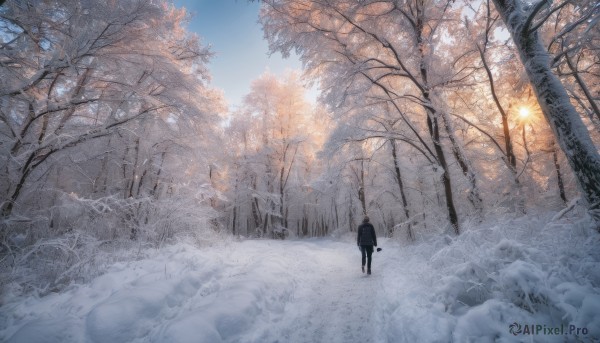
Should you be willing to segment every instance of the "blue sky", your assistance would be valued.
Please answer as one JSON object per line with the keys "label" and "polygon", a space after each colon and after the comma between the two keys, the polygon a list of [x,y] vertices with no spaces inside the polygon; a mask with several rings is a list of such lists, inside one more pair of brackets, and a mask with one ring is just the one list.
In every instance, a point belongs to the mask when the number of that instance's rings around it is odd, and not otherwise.
{"label": "blue sky", "polygon": [[287,59],[283,59],[279,53],[268,56],[268,44],[263,38],[263,33],[259,23],[258,25],[259,1],[249,2],[245,0],[174,0],[176,7],[185,7],[193,16],[189,24],[188,29],[199,34],[203,39],[204,44],[208,44],[216,55],[212,58],[209,68],[213,78],[212,82],[213,86],[223,89],[231,109],[240,104],[243,96],[249,92],[251,82],[268,69],[276,75],[280,75],[287,69],[301,69],[301,64],[296,56],[292,55]]}

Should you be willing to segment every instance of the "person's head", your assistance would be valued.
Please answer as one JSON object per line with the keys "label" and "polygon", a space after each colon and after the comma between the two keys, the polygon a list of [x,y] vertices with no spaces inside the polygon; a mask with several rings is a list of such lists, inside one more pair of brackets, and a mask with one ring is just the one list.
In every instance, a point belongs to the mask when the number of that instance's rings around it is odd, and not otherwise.
{"label": "person's head", "polygon": [[366,214],[363,219],[363,223],[367,223],[371,220],[370,219]]}

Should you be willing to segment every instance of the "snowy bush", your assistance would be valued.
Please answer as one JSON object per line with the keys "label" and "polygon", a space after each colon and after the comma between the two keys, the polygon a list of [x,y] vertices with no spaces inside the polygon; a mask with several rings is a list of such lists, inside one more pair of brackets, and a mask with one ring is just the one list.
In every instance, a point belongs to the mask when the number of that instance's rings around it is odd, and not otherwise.
{"label": "snowy bush", "polygon": [[201,246],[223,238],[210,226],[215,213],[208,206],[199,206],[193,199],[169,199],[162,201],[155,200],[149,197],[124,199],[114,196],[110,196],[94,199],[80,197],[73,194],[61,194],[59,205],[49,210],[51,216],[44,216],[42,211],[27,220],[5,220],[2,224],[2,232],[4,251],[0,264],[0,284],[26,293],[34,291],[42,295],[60,290],[74,282],[80,283],[87,281],[103,272],[107,266],[117,261],[136,259],[144,246],[157,248],[183,239]]}
{"label": "snowy bush", "polygon": [[[588,218],[581,220],[578,213],[557,220],[554,213],[543,213],[520,218],[500,217],[487,223],[472,226],[458,237],[429,237],[414,245],[403,245],[395,259],[404,272],[413,274],[422,283],[412,286],[402,284],[403,280],[390,277],[385,283],[388,294],[400,300],[389,309],[388,337],[411,337],[426,342],[508,341],[563,342],[564,338],[587,341],[600,338],[600,286],[599,271],[600,255],[597,251],[600,235],[594,230]],[[587,329],[587,335],[557,336],[540,335],[516,336],[508,331],[511,323],[522,325],[537,324],[548,327],[575,327]],[[436,327],[436,334],[430,333],[426,335],[418,327]],[[419,308],[428,308],[424,313]]]}

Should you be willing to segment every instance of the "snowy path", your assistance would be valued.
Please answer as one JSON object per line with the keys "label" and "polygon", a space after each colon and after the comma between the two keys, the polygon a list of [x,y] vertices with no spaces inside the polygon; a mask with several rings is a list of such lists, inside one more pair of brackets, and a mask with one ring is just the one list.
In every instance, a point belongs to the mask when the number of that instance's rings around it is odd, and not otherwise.
{"label": "snowy path", "polygon": [[73,287],[61,293],[44,297],[12,298],[10,294],[3,295],[3,305],[0,309],[0,341],[17,342],[303,342],[381,342],[374,335],[382,332],[375,313],[377,293],[382,279],[378,273],[377,254],[374,254],[374,275],[368,276],[360,272],[360,252],[353,244],[324,240],[294,241],[277,241],[261,240],[227,244],[217,247],[199,249],[184,245],[167,248],[154,257],[133,262],[116,264],[89,284]]}
{"label": "snowy path", "polygon": [[356,248],[348,244],[327,242],[303,243],[302,260],[297,262],[294,267],[295,280],[298,284],[294,297],[287,306],[287,310],[281,319],[282,325],[277,325],[270,329],[256,341],[279,342],[375,342],[374,334],[378,332],[374,314],[378,285],[380,278],[374,274],[369,276],[360,272],[360,254]]}

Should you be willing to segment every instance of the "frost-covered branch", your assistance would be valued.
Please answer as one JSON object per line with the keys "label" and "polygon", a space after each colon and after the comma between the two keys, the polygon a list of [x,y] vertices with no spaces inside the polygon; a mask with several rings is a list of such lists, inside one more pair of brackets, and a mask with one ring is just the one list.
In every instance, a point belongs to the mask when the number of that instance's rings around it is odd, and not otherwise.
{"label": "frost-covered branch", "polygon": [[532,24],[534,19],[542,8],[543,8],[548,5],[549,0],[539,0],[538,3],[533,6],[527,15],[527,17],[523,25],[522,29],[525,34],[528,34],[535,30],[534,29],[530,29],[531,24]]}
{"label": "frost-covered branch", "polygon": [[[565,6],[572,3],[571,0],[567,0],[550,10],[542,19],[538,20],[538,22],[529,29],[530,33],[532,31],[537,31],[555,12],[561,9]],[[530,25],[532,25],[531,22]]]}

